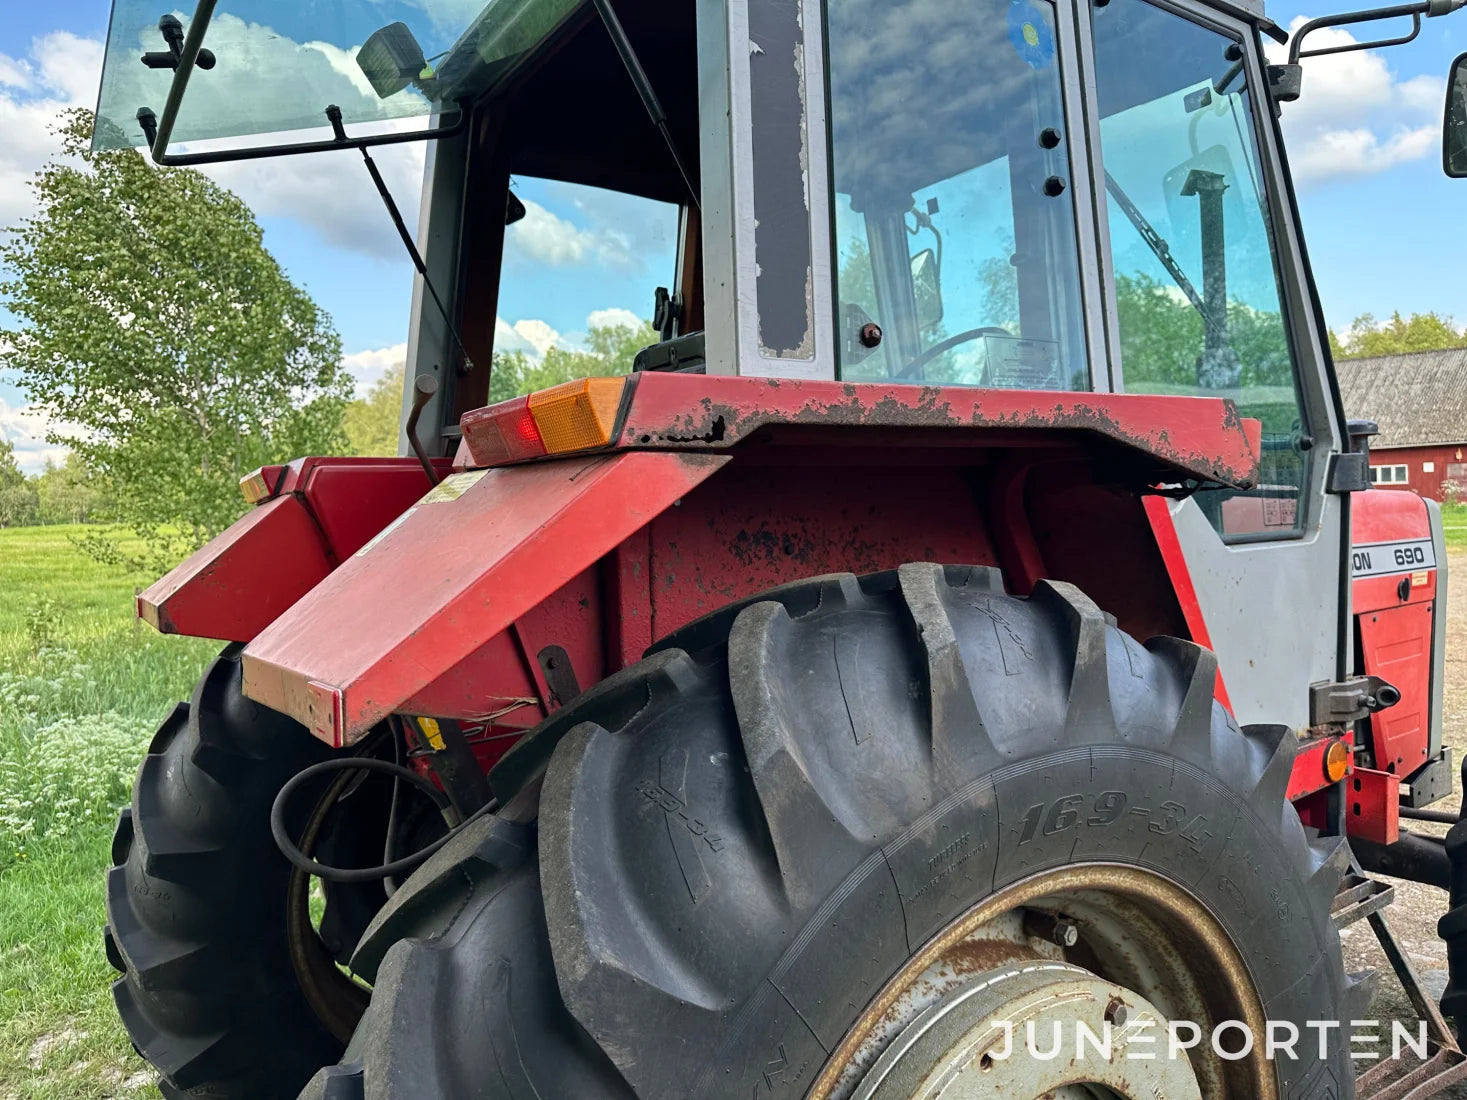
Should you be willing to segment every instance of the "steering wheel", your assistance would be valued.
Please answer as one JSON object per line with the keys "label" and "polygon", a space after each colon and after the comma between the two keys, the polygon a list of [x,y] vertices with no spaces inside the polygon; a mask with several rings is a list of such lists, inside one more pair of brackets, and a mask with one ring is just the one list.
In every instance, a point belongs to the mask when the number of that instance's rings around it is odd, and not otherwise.
{"label": "steering wheel", "polygon": [[994,326],[984,326],[965,331],[947,338],[927,349],[902,367],[897,373],[897,378],[908,378],[918,373],[930,361],[937,356],[961,344],[990,335],[1012,338],[1012,334],[1005,329]]}

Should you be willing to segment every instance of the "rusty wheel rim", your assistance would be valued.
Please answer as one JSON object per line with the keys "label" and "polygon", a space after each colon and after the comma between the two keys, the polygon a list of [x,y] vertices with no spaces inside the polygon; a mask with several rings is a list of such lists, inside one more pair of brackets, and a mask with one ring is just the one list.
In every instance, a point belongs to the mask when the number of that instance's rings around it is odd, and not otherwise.
{"label": "rusty wheel rim", "polygon": [[[1070,1097],[1188,1094],[1176,1076],[1149,1069],[1166,1060],[1165,1022],[1186,1020],[1202,1028],[1202,1044],[1183,1059],[1199,1095],[1211,1100],[1240,1095],[1277,1100],[1277,1081],[1264,1055],[1265,1017],[1255,984],[1235,944],[1205,906],[1182,887],[1146,870],[1114,864],[1079,864],[1036,875],[1012,885],[970,909],[929,940],[873,998],[827,1062],[808,1095],[809,1100],[857,1100],[863,1089],[872,1100],[887,1100],[899,1083],[929,1082],[935,1065],[932,1034],[941,1029],[950,1044],[936,1055],[952,1082],[963,1078],[965,1050],[971,1063],[987,1049],[973,1030],[983,1012],[1037,998],[1067,1005],[1056,1018],[1093,1021],[1099,998],[1118,999],[1125,1006],[1116,1033],[1124,1029],[1125,1013],[1152,1013],[1160,1026],[1157,1060],[1128,1060],[1123,1088],[1114,1079],[1094,1081],[1101,1091],[998,1091],[1005,1070],[1016,1088],[1024,1079],[1016,1059],[992,1069],[987,1094]],[[1257,1039],[1248,1055],[1225,1061],[1208,1048],[1213,1029],[1223,1021],[1238,1021]],[[908,1096],[963,1097],[961,1086],[924,1092],[914,1084]],[[1053,1074],[1033,1078],[1049,1090]],[[1223,1050],[1240,1051],[1238,1042],[1221,1041]],[[1241,1039],[1242,1030],[1224,1031],[1225,1039]]]}

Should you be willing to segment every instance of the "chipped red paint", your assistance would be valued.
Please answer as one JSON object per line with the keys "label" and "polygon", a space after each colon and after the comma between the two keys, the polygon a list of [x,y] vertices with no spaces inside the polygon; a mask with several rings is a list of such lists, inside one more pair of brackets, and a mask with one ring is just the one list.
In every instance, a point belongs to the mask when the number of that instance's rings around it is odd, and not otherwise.
{"label": "chipped red paint", "polygon": [[[1231,401],[1209,398],[978,389],[972,388],[645,373],[632,377],[616,447],[726,450],[764,430],[788,436],[788,429],[862,429],[866,441],[911,444],[917,434],[953,446],[989,446],[1031,438],[1038,434],[1103,441],[1134,458],[1149,459],[1157,478],[1198,478],[1239,487],[1250,487],[1256,475],[1257,444]],[[474,455],[490,455],[492,413],[477,409],[462,418],[463,439]]]}
{"label": "chipped red paint", "polygon": [[621,651],[635,661],[648,643],[730,603],[797,579],[837,572],[865,573],[894,568],[909,560],[996,565],[982,494],[975,489],[972,469],[945,465],[893,464],[889,454],[863,454],[839,448],[826,452],[743,456],[658,516],[647,530],[646,549],[624,555],[623,626],[632,640]]}
{"label": "chipped red paint", "polygon": [[564,586],[727,462],[728,457],[633,452],[459,475],[396,520],[253,640],[242,655],[245,694],[297,719],[328,743],[349,744]]}
{"label": "chipped red paint", "polygon": [[[305,721],[327,739],[349,742],[389,710],[482,722],[489,713],[506,730],[528,727],[556,705],[539,658],[549,644],[563,648],[580,689],[639,659],[649,643],[707,613],[789,581],[829,572],[872,572],[919,560],[1001,566],[1007,546],[1017,545],[1030,573],[1075,582],[1114,609],[1122,626],[1143,637],[1185,629],[1140,508],[1135,469],[1096,457],[1075,442],[1069,446],[996,450],[820,444],[744,448],[725,456],[637,451],[486,471],[456,502],[419,506],[367,551],[339,569],[249,647],[245,655],[246,690],[252,697]],[[609,466],[633,465],[610,491],[596,484]],[[683,471],[688,463],[713,463],[714,470]]]}

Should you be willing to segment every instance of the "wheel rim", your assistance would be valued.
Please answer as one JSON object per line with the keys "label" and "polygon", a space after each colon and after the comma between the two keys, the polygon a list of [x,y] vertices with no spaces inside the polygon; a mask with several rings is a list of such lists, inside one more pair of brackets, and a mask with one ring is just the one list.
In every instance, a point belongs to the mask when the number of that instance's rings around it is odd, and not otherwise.
{"label": "wheel rim", "polygon": [[[1059,1100],[1143,1096],[1219,1098],[1235,1094],[1277,1100],[1277,1082],[1264,1055],[1265,1018],[1255,986],[1235,945],[1212,914],[1186,890],[1157,875],[1129,866],[1087,863],[1044,873],[1014,884],[969,910],[926,944],[873,998],[824,1067],[809,1094],[810,1100],[964,1100],[969,1096],[1053,1097]],[[1238,1020],[1256,1040],[1248,1054],[1224,1060],[1208,1048],[1215,1026]],[[1066,1070],[1081,1021],[1099,1037],[1111,1022],[1111,1057],[1105,1060],[1091,1048],[1082,1068]],[[1200,1025],[1202,1041],[1187,1057],[1167,1058],[1167,1022],[1183,1020]],[[1037,1050],[1051,1049],[1054,1024],[1059,1024],[1065,1045],[1061,1057],[1037,1063],[1023,1051],[1028,1018],[1036,1022]],[[1004,1033],[988,1025],[1013,1016],[1012,1058],[992,1058],[1003,1049]],[[1241,1052],[1241,1029],[1223,1029],[1218,1044],[1229,1053]],[[1141,1019],[1155,1041],[1146,1047],[1135,1045]],[[1154,1060],[1125,1056],[1147,1050],[1158,1052]]]}
{"label": "wheel rim", "polygon": [[[1100,1100],[1111,1097],[1144,1100],[1134,1089],[1136,1074],[1131,1063],[1153,1055],[1150,1042],[1167,1023],[1150,1003],[1133,992],[1067,963],[1039,962],[998,968],[950,992],[914,1019],[897,1035],[862,1079],[853,1100],[976,1100],[993,1096],[1040,1097],[1068,1100]],[[1200,1100],[1200,1087],[1188,1060],[1159,1060],[1145,1072],[1145,1100]],[[1072,1042],[1082,1025],[1101,1040],[1081,1054]],[[1023,1047],[1030,1043],[1052,1057],[1026,1057]]]}

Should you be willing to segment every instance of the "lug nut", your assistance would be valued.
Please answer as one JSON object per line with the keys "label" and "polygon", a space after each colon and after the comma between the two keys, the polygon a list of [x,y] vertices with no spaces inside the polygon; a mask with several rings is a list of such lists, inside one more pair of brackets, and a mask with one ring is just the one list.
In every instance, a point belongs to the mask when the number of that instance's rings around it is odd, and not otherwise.
{"label": "lug nut", "polygon": [[1033,938],[1047,940],[1063,948],[1073,948],[1079,941],[1079,927],[1075,922],[1063,917],[1037,910],[1026,910],[1024,918],[1025,933]]}
{"label": "lug nut", "polygon": [[1105,1021],[1116,1027],[1125,1027],[1129,1014],[1126,1004],[1118,998],[1112,997],[1107,1005],[1104,1015]]}

